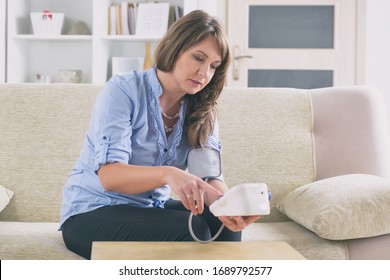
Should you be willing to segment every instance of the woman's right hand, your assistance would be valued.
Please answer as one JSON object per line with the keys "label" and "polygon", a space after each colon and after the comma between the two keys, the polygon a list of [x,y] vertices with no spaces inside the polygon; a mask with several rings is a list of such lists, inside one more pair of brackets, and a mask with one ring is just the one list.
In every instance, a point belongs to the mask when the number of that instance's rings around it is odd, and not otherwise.
{"label": "woman's right hand", "polygon": [[171,167],[167,175],[167,185],[169,185],[171,189],[179,198],[182,202],[186,209],[190,210],[194,215],[201,214],[204,209],[204,200],[203,193],[208,193],[212,194],[216,196],[222,196],[222,193],[200,178],[187,172],[182,170],[175,167]]}

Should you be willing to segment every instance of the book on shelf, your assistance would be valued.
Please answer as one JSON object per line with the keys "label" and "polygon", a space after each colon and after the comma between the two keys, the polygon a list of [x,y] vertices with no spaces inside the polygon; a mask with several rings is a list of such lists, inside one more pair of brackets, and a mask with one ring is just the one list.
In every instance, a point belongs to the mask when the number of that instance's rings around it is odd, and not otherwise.
{"label": "book on shelf", "polygon": [[128,35],[135,34],[130,31],[132,21],[134,21],[129,17],[134,13],[130,11],[134,9],[134,4],[130,2],[124,2],[124,1],[119,4],[115,5],[111,5],[109,8],[109,12],[108,35]]}
{"label": "book on shelf", "polygon": [[128,9],[130,4],[131,6],[131,3],[123,2],[122,1],[119,7],[120,17],[119,23],[120,21],[121,31],[121,35],[129,35],[128,20]]}
{"label": "book on shelf", "polygon": [[177,20],[183,15],[183,11],[182,7],[176,5],[171,7],[169,3],[140,3],[123,1],[118,4],[109,5],[108,18],[108,35],[135,35],[155,37],[161,37],[172,23]]}
{"label": "book on shelf", "polygon": [[116,6],[110,6],[109,9],[109,19],[108,34],[111,35],[117,35],[117,28],[116,20],[117,22],[116,15]]}
{"label": "book on shelf", "polygon": [[175,7],[173,6],[171,6],[169,10],[168,29],[171,25],[171,24],[175,22]]}
{"label": "book on shelf", "polygon": [[122,9],[120,4],[116,6],[116,23],[117,35],[123,35],[122,22],[121,23],[122,19],[121,9]]}
{"label": "book on shelf", "polygon": [[169,18],[168,27],[173,23],[179,19],[183,16],[183,8],[179,6],[175,5],[174,6],[170,6],[169,14]]}
{"label": "book on shelf", "polygon": [[139,3],[138,7],[138,11],[136,25],[136,35],[145,36],[153,36],[160,37],[164,35],[167,30],[168,26],[170,3]]}
{"label": "book on shelf", "polygon": [[175,5],[174,7],[175,15],[175,21],[179,19],[183,16],[183,8],[179,6]]}
{"label": "book on shelf", "polygon": [[135,34],[136,16],[136,5],[133,5],[129,7],[128,12],[128,26],[130,36]]}

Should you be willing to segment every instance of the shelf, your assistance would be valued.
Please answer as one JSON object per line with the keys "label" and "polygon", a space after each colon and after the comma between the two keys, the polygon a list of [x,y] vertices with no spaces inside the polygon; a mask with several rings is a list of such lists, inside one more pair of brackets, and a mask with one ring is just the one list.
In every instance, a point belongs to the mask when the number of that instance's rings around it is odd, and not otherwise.
{"label": "shelf", "polygon": [[55,36],[51,35],[45,36],[47,35],[43,35],[23,34],[19,34],[21,35],[16,35],[13,37],[14,39],[27,40],[36,40],[51,41],[49,40],[56,41],[92,41],[92,35],[61,35]]}
{"label": "shelf", "polygon": [[154,41],[158,41],[162,38],[160,37],[149,37],[133,35],[107,35],[101,37],[102,40],[113,41],[128,41],[137,42]]}

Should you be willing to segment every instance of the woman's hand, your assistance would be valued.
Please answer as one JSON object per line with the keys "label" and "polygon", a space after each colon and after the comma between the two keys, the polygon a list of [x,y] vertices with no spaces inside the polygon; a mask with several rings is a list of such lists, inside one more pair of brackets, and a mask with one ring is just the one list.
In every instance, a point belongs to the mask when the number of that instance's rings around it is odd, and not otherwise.
{"label": "woman's hand", "polygon": [[[240,231],[244,229],[244,228],[260,218],[260,216],[223,216],[219,217],[220,221],[228,228],[232,231]],[[211,180],[209,183],[215,188],[219,190],[223,193],[224,193],[229,190],[228,189],[228,188],[224,182],[219,180]],[[209,207],[216,199],[220,198],[212,194],[209,194],[205,196],[206,203]]]}
{"label": "woman's hand", "polygon": [[216,197],[220,197],[222,194],[221,192],[209,184],[198,177],[191,174],[187,172],[177,168],[172,168],[167,175],[167,183],[170,187],[173,192],[177,195],[182,202],[186,209],[190,210],[194,215],[203,213],[204,207],[204,200],[203,193]]}
{"label": "woman's hand", "polygon": [[234,231],[240,231],[260,218],[260,216],[223,216],[219,217],[220,220],[229,230]]}

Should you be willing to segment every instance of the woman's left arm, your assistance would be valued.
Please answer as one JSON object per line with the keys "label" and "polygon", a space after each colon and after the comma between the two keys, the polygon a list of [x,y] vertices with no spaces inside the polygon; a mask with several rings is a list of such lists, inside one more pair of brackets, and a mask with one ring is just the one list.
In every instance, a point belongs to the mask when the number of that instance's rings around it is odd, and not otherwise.
{"label": "woman's left arm", "polygon": [[[224,225],[232,231],[240,231],[260,218],[260,216],[221,216],[219,218]],[[209,180],[208,183],[222,193],[228,192],[228,188],[224,182],[219,180]],[[205,202],[207,206],[210,206],[213,202],[219,198],[219,197],[216,196],[208,193],[205,193]]]}

